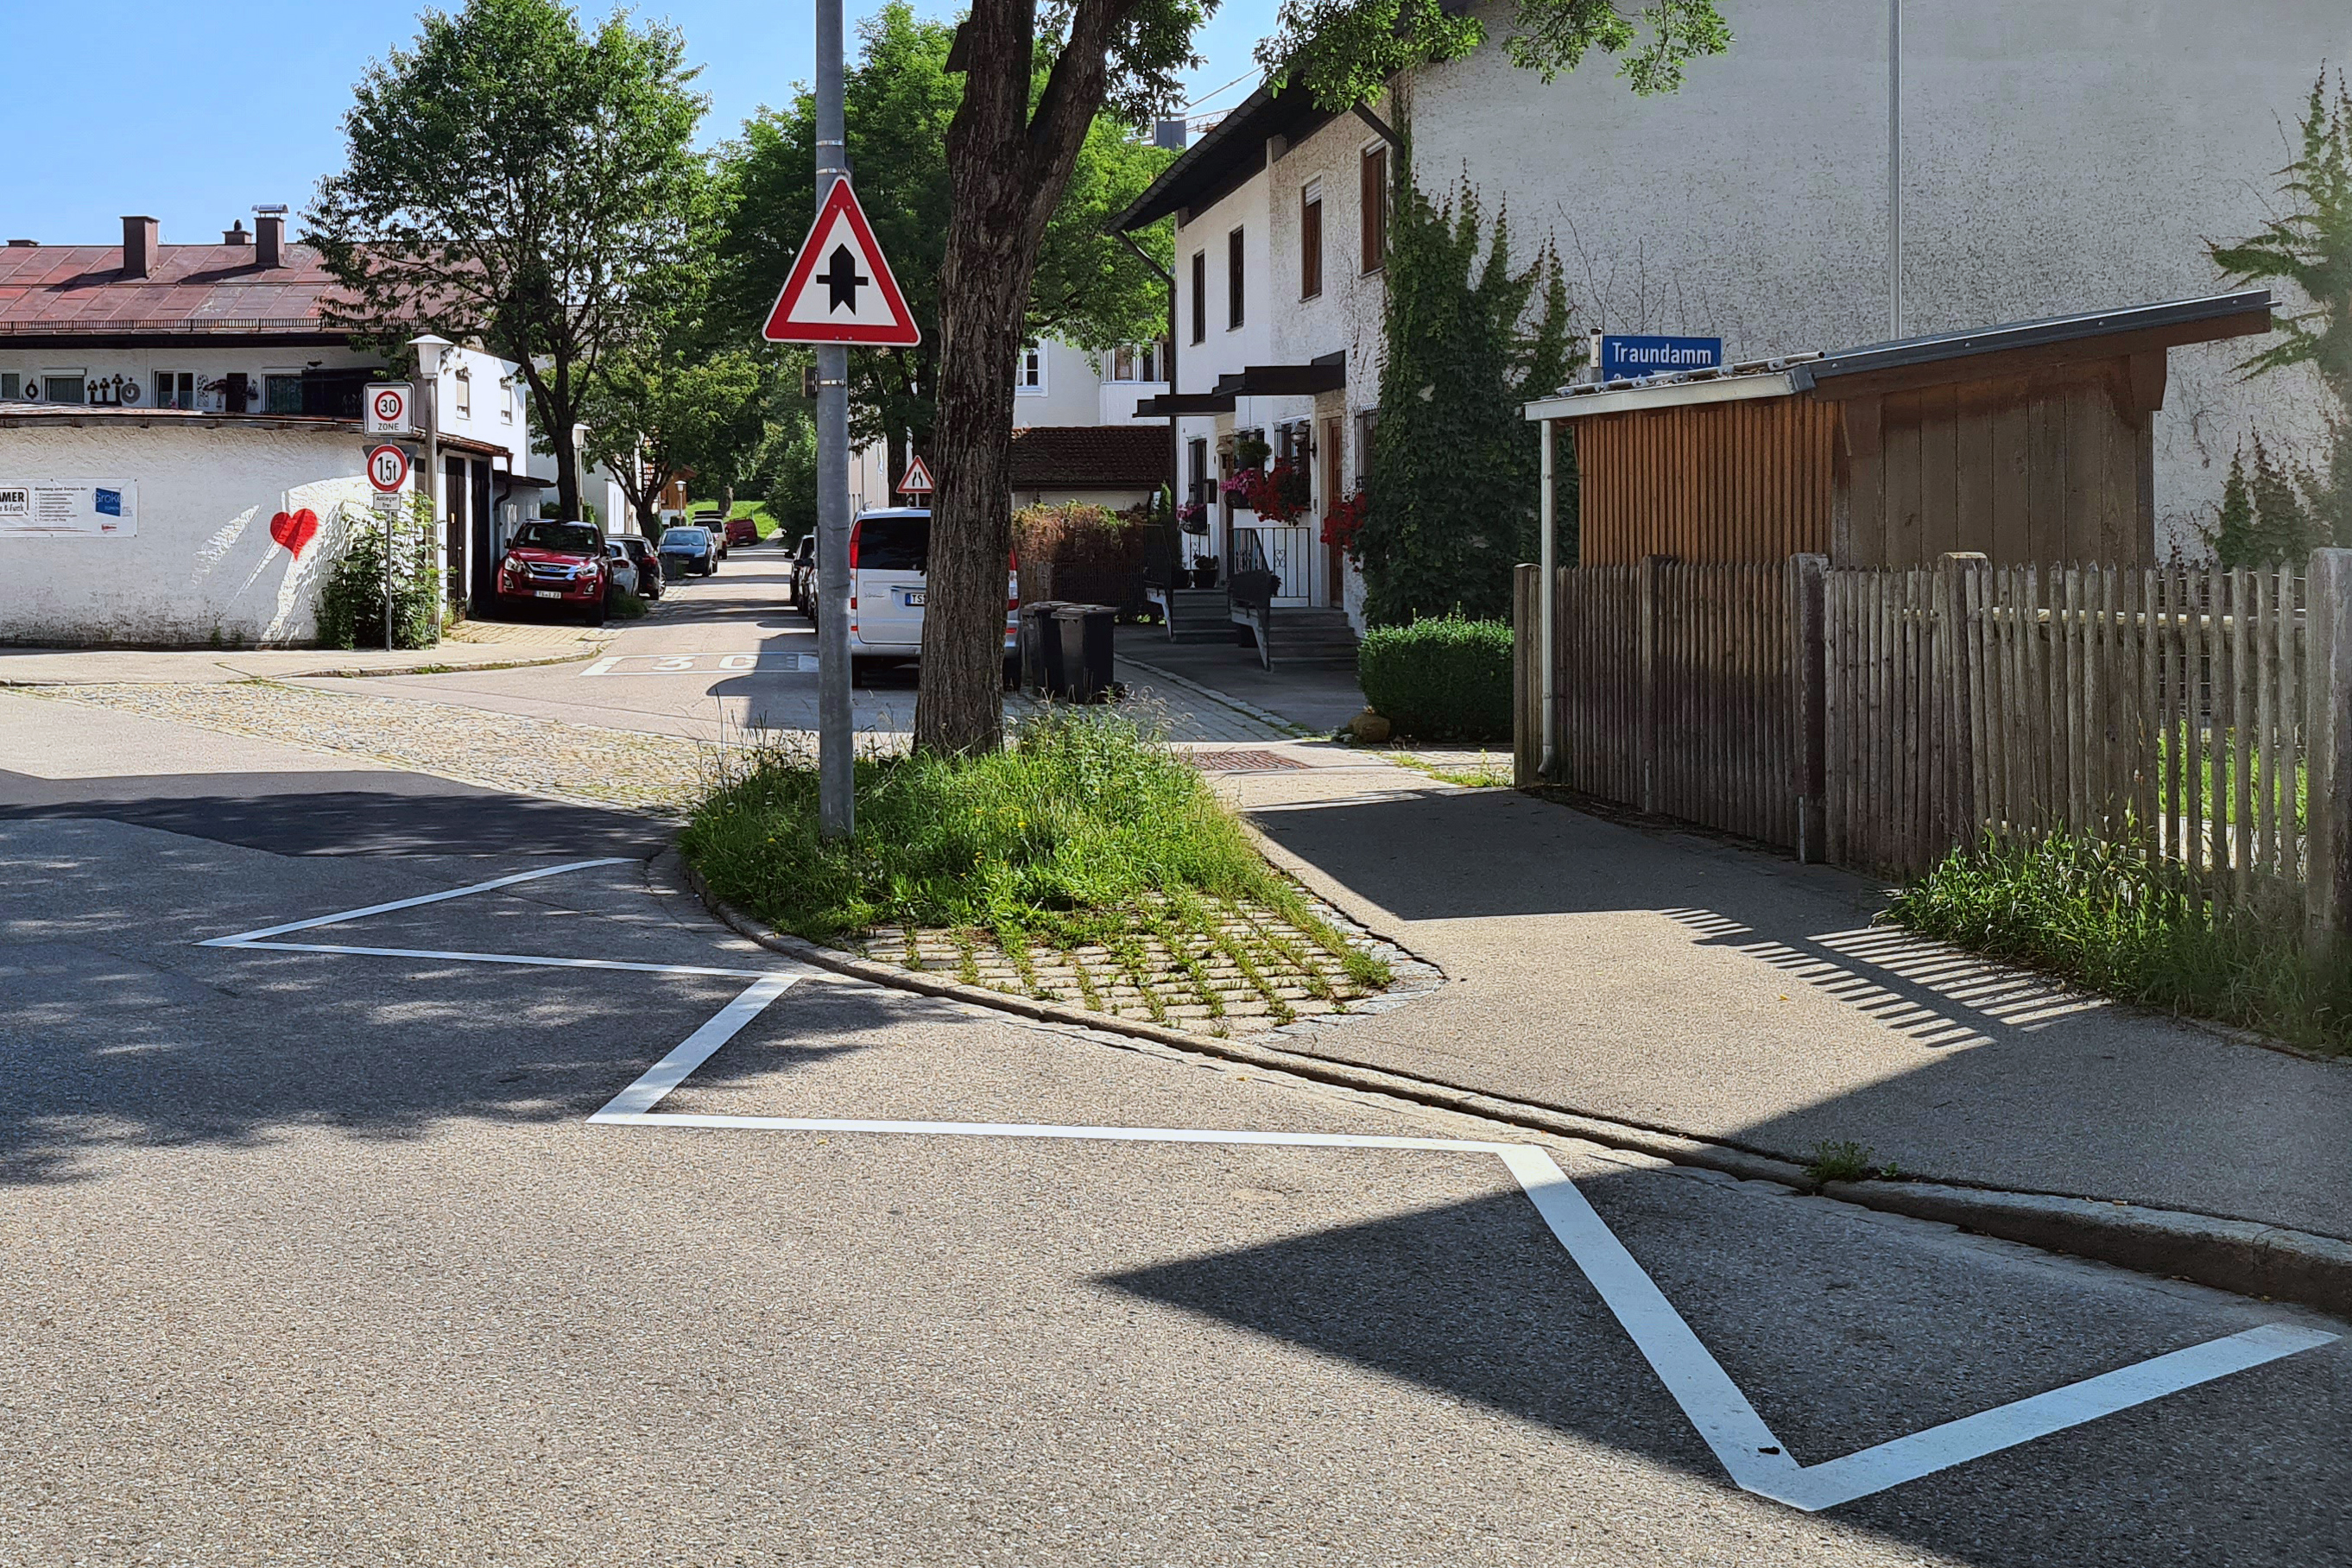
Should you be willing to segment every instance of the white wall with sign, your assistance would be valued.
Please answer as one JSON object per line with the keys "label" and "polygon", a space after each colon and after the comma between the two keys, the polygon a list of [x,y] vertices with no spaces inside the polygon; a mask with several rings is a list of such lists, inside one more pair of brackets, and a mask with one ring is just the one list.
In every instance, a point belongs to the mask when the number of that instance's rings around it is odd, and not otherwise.
{"label": "white wall with sign", "polygon": [[136,536],[138,510],[136,481],[111,477],[91,479],[63,479],[24,476],[0,468],[0,535],[68,537],[131,538]]}
{"label": "white wall with sign", "polygon": [[305,643],[315,637],[318,586],[346,536],[350,517],[365,514],[369,494],[363,442],[353,430],[296,430],[226,423],[211,429],[93,421],[81,426],[20,423],[0,415],[0,643],[20,646],[245,646]]}

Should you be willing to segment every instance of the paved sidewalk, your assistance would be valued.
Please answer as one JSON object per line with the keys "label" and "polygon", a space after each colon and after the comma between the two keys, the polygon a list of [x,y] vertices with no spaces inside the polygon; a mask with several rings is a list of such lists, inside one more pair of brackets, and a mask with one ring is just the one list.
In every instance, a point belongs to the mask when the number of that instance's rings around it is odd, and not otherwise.
{"label": "paved sidewalk", "polygon": [[0,686],[51,686],[207,683],[349,675],[380,676],[501,668],[591,658],[609,641],[609,633],[554,625],[463,622],[436,647],[416,650],[304,648],[233,649],[71,649],[0,648]]}
{"label": "paved sidewalk", "polygon": [[1908,1175],[1966,1184],[2119,1201],[2352,1238],[2352,1061],[2308,1060],[2068,993],[2027,975],[1871,924],[1882,891],[1861,879],[1690,836],[1627,827],[1503,789],[1461,789],[1331,746],[1293,746],[1294,758],[1325,765],[1236,774],[1223,784],[1312,887],[1354,918],[1441,967],[1449,983],[1410,1008],[1291,1036],[1292,1049],[1528,1102],[1727,1142],[1803,1163],[1819,1142],[1853,1141]]}

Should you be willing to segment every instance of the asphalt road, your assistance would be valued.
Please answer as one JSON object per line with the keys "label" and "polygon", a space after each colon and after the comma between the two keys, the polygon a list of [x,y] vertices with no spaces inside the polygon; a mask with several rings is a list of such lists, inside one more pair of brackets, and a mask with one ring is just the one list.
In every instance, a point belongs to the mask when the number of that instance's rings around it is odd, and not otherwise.
{"label": "asphalt road", "polygon": [[[369,694],[455,703],[485,710],[716,741],[736,741],[751,729],[813,730],[817,719],[816,640],[814,625],[789,604],[790,552],[766,543],[735,548],[714,577],[688,577],[669,584],[662,605],[644,621],[607,623],[614,636],[602,658],[559,666],[370,679]],[[852,692],[856,730],[904,731],[911,726],[917,679],[910,666],[877,668]],[[349,690],[350,682],[310,682]]]}
{"label": "asphalt road", "polygon": [[[1493,1151],[850,1130],[842,1121],[1197,1131],[1527,1144],[1521,1132],[802,972],[722,930],[668,881],[658,832],[635,817],[483,792],[123,715],[87,712],[47,731],[20,720],[0,799],[0,1563],[2333,1563],[2352,1562],[2352,1339],[2323,1343],[1810,1513],[1740,1489],[1675,1397],[1706,1391],[1654,1312],[1638,1343],[1620,1315],[1648,1279],[1787,1451],[1807,1467],[2248,1330],[2344,1332],[2315,1316],[1559,1142],[1542,1144],[1628,1259],[1589,1233],[1574,1255]],[[227,946],[201,943],[589,860],[580,868]],[[667,1061],[656,1121],[592,1120]],[[741,998],[768,973],[792,984],[756,1011]]]}

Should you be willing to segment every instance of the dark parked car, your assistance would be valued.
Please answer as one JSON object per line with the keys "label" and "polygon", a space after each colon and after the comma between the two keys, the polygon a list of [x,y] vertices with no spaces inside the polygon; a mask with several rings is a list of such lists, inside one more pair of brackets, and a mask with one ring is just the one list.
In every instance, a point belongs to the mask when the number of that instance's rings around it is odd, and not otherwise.
{"label": "dark parked car", "polygon": [[815,535],[812,532],[799,542],[793,558],[790,592],[793,605],[808,618],[814,620],[816,591]]}
{"label": "dark parked car", "polygon": [[579,610],[589,626],[604,624],[611,576],[606,542],[600,529],[586,522],[538,520],[524,524],[515,535],[500,563],[496,577],[496,597],[502,606],[544,605]]}
{"label": "dark parked car", "polygon": [[651,542],[638,536],[626,536],[615,542],[628,555],[637,569],[637,585],[635,591],[643,597],[651,600],[661,597],[664,585],[664,573],[656,552]]}
{"label": "dark parked car", "polygon": [[681,576],[689,573],[708,576],[717,572],[719,554],[715,537],[709,530],[697,525],[677,525],[664,531],[657,551],[669,576]]}

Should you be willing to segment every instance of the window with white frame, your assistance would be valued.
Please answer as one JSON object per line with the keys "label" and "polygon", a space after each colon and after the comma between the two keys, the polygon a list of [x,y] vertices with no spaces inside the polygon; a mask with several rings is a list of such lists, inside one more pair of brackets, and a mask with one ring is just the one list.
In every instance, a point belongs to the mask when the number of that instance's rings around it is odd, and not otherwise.
{"label": "window with white frame", "polygon": [[1137,383],[1155,383],[1165,379],[1164,367],[1165,354],[1163,342],[1156,342],[1121,344],[1109,353],[1108,379],[1116,382]]}
{"label": "window with white frame", "polygon": [[18,400],[23,396],[24,379],[20,372],[0,372],[0,401]]}
{"label": "window with white frame", "polygon": [[158,370],[153,376],[153,406],[160,409],[193,410],[197,407],[197,395],[200,378],[196,372],[185,371]]}
{"label": "window with white frame", "polygon": [[263,376],[264,410],[272,415],[300,415],[305,412],[304,378],[299,370],[266,371]]}
{"label": "window with white frame", "polygon": [[1023,347],[1016,371],[1015,389],[1017,394],[1027,395],[1042,395],[1045,390],[1045,357],[1041,342],[1031,342]]}
{"label": "window with white frame", "polygon": [[455,373],[454,412],[457,418],[471,419],[471,379],[469,367],[460,365]]}
{"label": "window with white frame", "polygon": [[41,379],[41,392],[43,400],[49,403],[79,405],[86,402],[85,372],[80,369],[50,369],[44,371]]}

